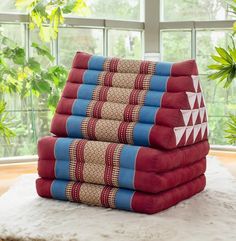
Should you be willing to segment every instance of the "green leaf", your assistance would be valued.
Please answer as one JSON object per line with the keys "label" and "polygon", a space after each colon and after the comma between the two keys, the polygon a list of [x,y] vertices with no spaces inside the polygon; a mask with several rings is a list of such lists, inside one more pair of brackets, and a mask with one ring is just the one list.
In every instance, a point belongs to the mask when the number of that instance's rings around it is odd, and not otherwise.
{"label": "green leaf", "polygon": [[41,67],[39,62],[37,61],[32,57],[30,59],[29,57],[28,63],[28,67],[35,72],[40,72],[41,71]]}
{"label": "green leaf", "polygon": [[221,65],[209,65],[208,68],[210,69],[219,70],[220,70],[224,67]]}
{"label": "green leaf", "polygon": [[23,48],[17,47],[16,47],[14,51],[13,61],[15,64],[24,65],[25,63],[25,56],[26,58],[25,54],[25,50]]}
{"label": "green leaf", "polygon": [[232,57],[229,55],[225,49],[218,47],[215,48],[219,55],[225,60],[230,63],[234,62],[233,61]]}
{"label": "green leaf", "polygon": [[213,59],[217,62],[221,63],[222,64],[227,64],[225,65],[229,64],[227,65],[231,64],[223,58],[219,56],[213,55],[211,55],[212,59]]}
{"label": "green leaf", "polygon": [[39,46],[39,44],[38,44],[34,42],[33,42],[31,46],[32,47],[36,50],[37,54],[41,56],[45,56],[52,62],[54,61],[54,57],[51,55],[50,50],[47,46],[43,45],[44,46]]}

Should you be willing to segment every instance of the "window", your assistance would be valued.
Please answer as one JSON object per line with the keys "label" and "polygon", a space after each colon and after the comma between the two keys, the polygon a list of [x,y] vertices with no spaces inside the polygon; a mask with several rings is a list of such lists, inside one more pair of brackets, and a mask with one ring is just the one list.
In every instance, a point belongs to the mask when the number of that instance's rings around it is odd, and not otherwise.
{"label": "window", "polygon": [[[192,57],[196,58],[203,90],[207,105],[209,118],[210,138],[211,144],[226,144],[225,137],[225,124],[230,113],[235,113],[236,107],[235,91],[236,86],[232,86],[229,90],[225,90],[221,85],[217,85],[215,81],[209,79],[208,76],[211,73],[207,66],[214,62],[209,55],[215,53],[215,46],[225,47],[232,42],[229,37],[229,35],[232,31],[229,27],[225,29],[220,29],[216,22],[210,22],[213,20],[221,20],[232,19],[225,0],[199,0],[189,1],[183,0],[161,1],[162,7],[162,22],[165,29],[161,29],[161,52],[162,60],[169,61],[178,61]],[[204,27],[200,27],[202,23],[197,21],[204,21]],[[172,23],[168,23],[168,21],[172,21]]]}
{"label": "window", "polygon": [[141,39],[141,32],[134,31],[110,30],[108,32],[108,36],[109,42],[108,40],[109,45],[108,46],[108,54],[109,56],[135,59],[141,58],[142,54]]}
{"label": "window", "polygon": [[168,61],[174,62],[183,60],[191,58],[191,32],[189,31],[162,31],[161,34],[161,44],[162,42],[161,49],[161,57],[163,60]]}
{"label": "window", "polygon": [[231,17],[230,13],[226,10],[228,10],[227,5],[227,1],[223,0],[190,0],[192,1],[184,0],[162,0],[162,20],[165,21],[187,21],[191,20],[196,21],[200,20],[204,21],[213,20],[221,20],[230,19]]}
{"label": "window", "polygon": [[70,28],[60,28],[59,33],[59,59],[60,64],[62,64],[68,67],[70,67],[72,63],[73,57],[78,50],[87,52],[90,53],[103,55],[103,31],[100,29],[92,29]]}
{"label": "window", "polygon": [[[64,25],[59,28],[59,32],[58,39],[48,43],[44,43],[51,51],[58,63],[65,66],[69,69],[76,51],[79,50],[95,54],[102,55],[108,54],[112,56],[116,56],[130,58],[141,58],[142,54],[142,29],[139,30],[126,27],[131,23],[125,20],[135,20],[139,21],[141,18],[141,12],[140,7],[143,2],[142,0],[120,1],[109,0],[105,2],[100,0],[88,1],[89,12],[84,13],[83,17],[107,18],[114,19],[122,19],[122,29],[125,21],[125,30],[120,30],[118,21],[116,27],[96,26],[84,26],[80,27],[76,25]],[[47,107],[47,95],[38,97],[30,96],[21,100],[20,96],[5,95],[4,98],[7,103],[7,109],[9,116],[13,118],[18,126],[16,133],[17,137],[12,138],[10,146],[1,139],[0,152],[0,157],[27,155],[37,154],[37,140],[42,136],[49,135],[50,125],[52,114]],[[29,52],[29,57],[37,57],[37,60],[45,67],[51,64],[43,59],[30,47],[33,42],[40,43],[40,39],[37,30],[29,31],[27,23],[10,23],[12,19],[11,13],[9,13],[10,19],[9,23],[0,22],[0,31],[5,35],[16,41]],[[0,12],[20,12],[14,7],[14,0],[0,3]]]}

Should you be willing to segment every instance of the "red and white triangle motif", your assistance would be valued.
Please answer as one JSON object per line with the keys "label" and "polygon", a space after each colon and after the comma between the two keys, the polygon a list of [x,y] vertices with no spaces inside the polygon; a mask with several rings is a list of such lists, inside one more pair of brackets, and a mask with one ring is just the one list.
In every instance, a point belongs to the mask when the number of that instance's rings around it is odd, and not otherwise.
{"label": "red and white triangle motif", "polygon": [[192,111],[192,117],[193,125],[195,125],[196,121],[197,118],[199,113],[199,109],[195,109],[193,110]]}
{"label": "red and white triangle motif", "polygon": [[192,112],[191,110],[180,110],[182,114],[185,126],[186,125],[187,126],[189,122],[190,117]]}
{"label": "red and white triangle motif", "polygon": [[193,126],[188,126],[186,129],[186,134],[185,145],[187,142],[189,137],[193,130]]}
{"label": "red and white triangle motif", "polygon": [[206,123],[202,123],[201,128],[201,137],[202,139],[204,135],[207,127],[207,123],[205,122]]}
{"label": "red and white triangle motif", "polygon": [[175,127],[174,130],[176,141],[176,145],[178,145],[180,141],[183,136],[184,133],[186,129],[186,127]]}
{"label": "red and white triangle motif", "polygon": [[186,93],[188,97],[188,101],[191,109],[193,109],[195,101],[196,101],[197,94],[193,92],[186,92]]}
{"label": "red and white triangle motif", "polygon": [[197,124],[199,125],[195,125],[194,128],[194,133],[193,140],[195,143],[195,140],[201,128],[201,124]]}
{"label": "red and white triangle motif", "polygon": [[198,90],[199,81],[199,77],[196,75],[192,75],[191,77],[193,81],[193,84],[195,92],[199,91]]}
{"label": "red and white triangle motif", "polygon": [[205,107],[201,108],[200,109],[200,116],[201,122],[202,124],[203,120],[205,113]]}

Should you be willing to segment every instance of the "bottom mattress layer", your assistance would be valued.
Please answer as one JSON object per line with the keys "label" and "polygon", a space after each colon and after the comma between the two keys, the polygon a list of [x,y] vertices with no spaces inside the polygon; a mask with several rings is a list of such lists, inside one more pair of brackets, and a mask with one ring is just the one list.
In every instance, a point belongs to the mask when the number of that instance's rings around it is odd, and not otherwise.
{"label": "bottom mattress layer", "polygon": [[205,158],[190,165],[172,170],[168,172],[159,173],[149,172],[145,172],[137,170],[125,168],[121,168],[112,166],[89,163],[77,162],[71,162],[59,160],[38,160],[38,173],[40,177],[48,179],[59,179],[73,181],[90,183],[102,185],[107,185],[117,187],[130,189],[145,192],[156,193],[170,189],[174,187],[190,181],[204,173],[206,169],[206,160]]}
{"label": "bottom mattress layer", "polygon": [[205,176],[201,175],[193,180],[172,189],[156,194],[152,194],[120,188],[116,188],[108,186],[61,180],[52,180],[40,178],[36,180],[36,187],[38,195],[43,197],[82,203],[86,204],[120,209],[143,213],[151,214],[159,212],[172,206],[185,199],[189,198],[204,189],[206,182]]}

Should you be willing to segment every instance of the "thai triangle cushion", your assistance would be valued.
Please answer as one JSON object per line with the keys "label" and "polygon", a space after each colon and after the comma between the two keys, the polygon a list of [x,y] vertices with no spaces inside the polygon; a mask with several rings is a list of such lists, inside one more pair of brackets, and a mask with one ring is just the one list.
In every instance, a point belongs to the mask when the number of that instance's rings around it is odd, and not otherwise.
{"label": "thai triangle cushion", "polygon": [[[51,132],[57,136],[84,138],[92,140],[104,141],[165,148],[170,149],[195,143],[201,141],[207,140],[208,131],[207,122],[207,117],[204,100],[197,74],[197,67],[194,60],[187,61],[179,63],[171,63],[129,60],[125,60],[114,58],[105,58],[101,56],[94,56],[84,53],[78,52],[75,57],[73,63],[73,67],[69,76],[51,126]],[[172,89],[172,93],[167,91]]]}

